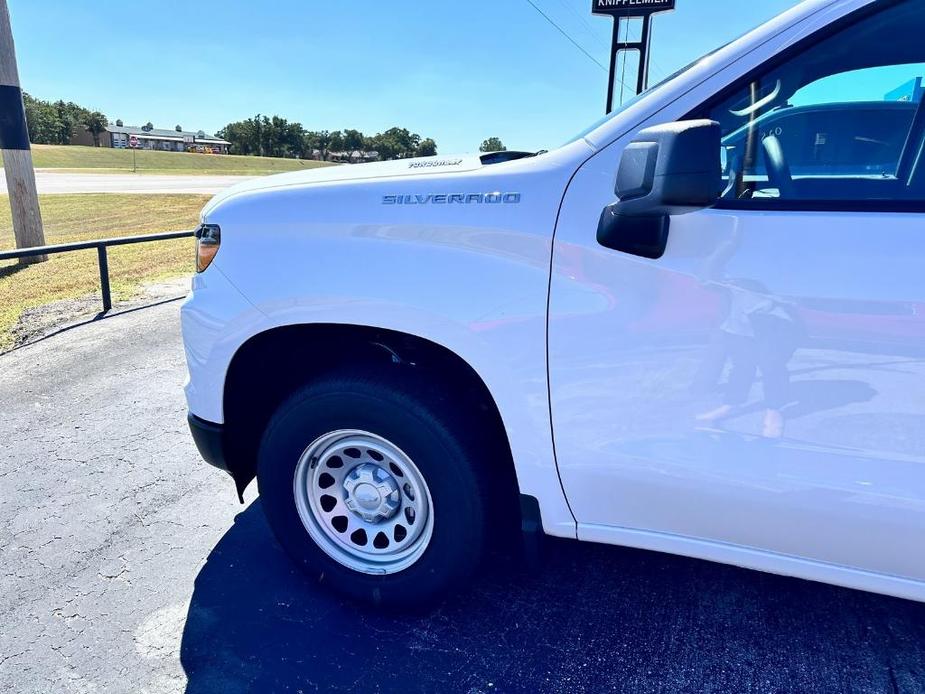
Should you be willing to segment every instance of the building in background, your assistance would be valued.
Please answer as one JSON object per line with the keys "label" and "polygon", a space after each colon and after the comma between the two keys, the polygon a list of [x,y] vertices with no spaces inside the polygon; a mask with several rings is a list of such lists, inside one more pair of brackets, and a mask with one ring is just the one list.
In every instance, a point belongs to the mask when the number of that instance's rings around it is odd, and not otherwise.
{"label": "building in background", "polygon": [[[227,154],[231,144],[227,141],[207,134],[203,131],[194,132],[174,129],[170,130],[142,127],[117,125],[110,125],[99,137],[100,147],[127,149],[132,135],[138,140],[138,149],[179,152],[192,152],[222,154]],[[77,145],[94,146],[93,136],[82,127],[78,126],[72,135],[70,144]]]}
{"label": "building in background", "polygon": [[[379,153],[376,151],[363,151],[353,150],[355,151],[335,152],[327,152],[327,161],[332,162],[357,164],[355,163],[367,163],[379,161]],[[317,149],[313,151],[312,159],[323,160],[323,153]]]}

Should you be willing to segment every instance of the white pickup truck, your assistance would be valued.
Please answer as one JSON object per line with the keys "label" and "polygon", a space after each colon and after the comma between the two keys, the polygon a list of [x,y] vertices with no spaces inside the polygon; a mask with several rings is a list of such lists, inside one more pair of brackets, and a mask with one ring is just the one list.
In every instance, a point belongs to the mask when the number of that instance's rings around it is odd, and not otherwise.
{"label": "white pickup truck", "polygon": [[186,391],[193,435],[204,458],[230,472],[240,490],[257,478],[263,508],[280,542],[299,566],[349,596],[388,605],[424,602],[465,580],[491,543],[514,538],[521,524],[554,536],[665,551],[920,600],[925,596],[925,110],[925,11],[920,0],[810,0],[677,73],[554,151],[404,160],[280,175],[234,187],[207,204],[198,234],[198,273],[181,315],[190,375]]}

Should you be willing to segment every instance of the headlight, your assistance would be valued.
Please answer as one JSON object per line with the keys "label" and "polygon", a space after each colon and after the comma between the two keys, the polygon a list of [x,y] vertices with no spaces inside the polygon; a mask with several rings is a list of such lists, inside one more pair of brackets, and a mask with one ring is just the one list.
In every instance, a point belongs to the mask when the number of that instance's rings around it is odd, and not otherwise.
{"label": "headlight", "polygon": [[207,269],[217,254],[219,250],[221,242],[221,231],[219,225],[207,224],[202,224],[196,231],[196,268],[197,272],[202,272]]}

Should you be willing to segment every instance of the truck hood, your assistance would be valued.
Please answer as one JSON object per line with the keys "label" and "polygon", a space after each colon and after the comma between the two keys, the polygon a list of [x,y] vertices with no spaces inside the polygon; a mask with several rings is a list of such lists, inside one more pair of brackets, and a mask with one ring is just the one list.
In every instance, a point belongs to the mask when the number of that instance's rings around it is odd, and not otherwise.
{"label": "truck hood", "polygon": [[221,202],[240,195],[278,188],[293,187],[316,184],[344,182],[397,177],[416,177],[436,174],[463,173],[477,170],[483,166],[482,158],[476,155],[464,155],[462,156],[442,156],[393,160],[366,164],[327,166],[252,179],[235,185],[220,193],[211,200],[203,211],[204,216]]}

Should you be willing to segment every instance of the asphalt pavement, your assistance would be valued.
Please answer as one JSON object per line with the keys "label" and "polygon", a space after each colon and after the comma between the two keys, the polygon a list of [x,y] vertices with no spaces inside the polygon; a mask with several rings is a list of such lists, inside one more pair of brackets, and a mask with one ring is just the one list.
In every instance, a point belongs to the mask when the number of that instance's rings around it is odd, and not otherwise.
{"label": "asphalt pavement", "polygon": [[[247,176],[202,175],[108,174],[80,173],[66,173],[41,170],[36,172],[36,183],[39,194],[111,193],[156,194],[214,194],[236,183],[252,179]],[[0,194],[7,194],[7,185],[4,177],[0,176]]]}
{"label": "asphalt pavement", "polygon": [[240,507],[226,475],[201,463],[186,429],[182,384],[185,377],[176,300],[81,323],[0,357],[0,691],[7,692],[596,692],[925,692],[925,605],[661,554],[550,540],[540,569],[530,570],[515,562],[495,561],[464,591],[430,612],[385,614],[344,603],[293,570],[269,532],[252,488]]}

